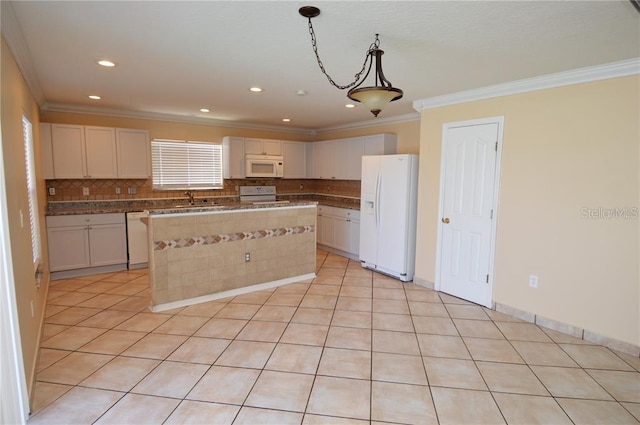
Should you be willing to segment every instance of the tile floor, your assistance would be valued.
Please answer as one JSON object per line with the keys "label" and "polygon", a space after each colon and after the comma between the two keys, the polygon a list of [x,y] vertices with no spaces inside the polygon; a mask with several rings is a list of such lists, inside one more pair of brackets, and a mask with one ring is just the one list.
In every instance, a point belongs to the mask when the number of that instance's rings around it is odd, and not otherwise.
{"label": "tile floor", "polygon": [[478,423],[547,424],[640,423],[640,359],[527,323],[466,302],[459,299],[372,273],[344,257],[318,251],[318,276],[315,280],[155,314],[148,312],[149,296],[147,271],[130,271],[57,281],[50,288],[31,424],[382,424]]}

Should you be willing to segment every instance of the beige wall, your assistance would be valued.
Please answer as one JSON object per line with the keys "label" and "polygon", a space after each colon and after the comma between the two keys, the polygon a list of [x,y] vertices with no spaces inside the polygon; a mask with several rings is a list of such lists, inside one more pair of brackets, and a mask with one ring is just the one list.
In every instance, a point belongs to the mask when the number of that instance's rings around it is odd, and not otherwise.
{"label": "beige wall", "polygon": [[[37,290],[31,255],[31,240],[29,222],[29,214],[22,126],[23,113],[33,124],[34,138],[36,142],[36,162],[40,157],[37,141],[39,136],[38,127],[39,118],[38,107],[18,68],[16,63],[4,39],[2,39],[1,54],[1,111],[2,145],[4,162],[8,217],[16,298],[25,372],[29,393],[31,394],[37,358],[39,339],[49,278],[48,274],[44,277],[41,288]],[[46,201],[42,195],[40,201],[42,231],[44,228],[44,218],[43,211]],[[44,195],[44,183],[39,172],[40,193]],[[46,241],[43,230],[43,253],[46,257]],[[24,214],[25,226],[20,226],[20,212]],[[33,301],[33,316],[30,308]],[[40,163],[37,170],[41,170]]]}
{"label": "beige wall", "polygon": [[396,134],[398,138],[398,153],[403,154],[418,154],[420,147],[420,120],[414,120],[405,122],[381,125],[348,130],[341,130],[322,132],[316,138],[318,141],[329,140],[385,133],[390,134]]}
{"label": "beige wall", "polygon": [[[504,137],[498,214],[494,288],[494,301],[624,342],[640,346],[640,230],[638,218],[584,218],[583,208],[627,208],[631,216],[640,206],[640,77],[635,76],[569,86],[423,111],[421,125],[418,240],[416,276],[427,281],[435,281],[440,164],[443,123],[504,115]],[[528,274],[539,275],[539,288],[528,287]]]}

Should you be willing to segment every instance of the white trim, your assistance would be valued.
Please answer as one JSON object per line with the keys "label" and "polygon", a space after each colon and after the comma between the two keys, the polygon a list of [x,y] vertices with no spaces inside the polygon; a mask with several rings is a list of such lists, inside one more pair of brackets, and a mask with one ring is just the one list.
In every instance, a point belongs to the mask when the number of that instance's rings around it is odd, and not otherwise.
{"label": "white trim", "polygon": [[[448,129],[458,127],[491,124],[498,124],[497,147],[494,180],[494,184],[493,203],[492,207],[494,214],[491,223],[490,248],[489,259],[489,283],[490,288],[488,300],[481,304],[491,309],[493,306],[493,296],[495,269],[495,258],[498,211],[501,175],[501,161],[503,141],[504,116],[498,116],[465,121],[445,123],[443,125],[441,147],[439,202],[438,209],[438,217],[443,217],[444,201],[444,177],[445,171],[442,166],[445,162],[446,153],[445,144]],[[441,260],[442,228],[442,222],[438,218],[437,244],[434,288],[437,292],[441,290],[440,268]]]}
{"label": "white trim", "polygon": [[270,289],[289,284],[309,279],[312,279],[316,277],[316,273],[308,273],[310,274],[301,275],[264,283],[244,287],[192,298],[161,304],[150,306],[150,310],[155,313],[202,303],[224,298],[245,294],[266,289]]}
{"label": "white trim", "polygon": [[414,109],[419,112],[429,109],[504,96],[512,95],[546,89],[621,77],[640,74],[640,57],[626,60],[582,68],[520,80],[459,92],[417,100],[413,102]]}
{"label": "white trim", "polygon": [[408,113],[408,114],[393,116],[385,118],[378,118],[370,120],[339,125],[321,128],[314,131],[314,133],[320,134],[324,133],[347,130],[366,128],[397,123],[410,122],[420,120],[420,114],[416,113]]}

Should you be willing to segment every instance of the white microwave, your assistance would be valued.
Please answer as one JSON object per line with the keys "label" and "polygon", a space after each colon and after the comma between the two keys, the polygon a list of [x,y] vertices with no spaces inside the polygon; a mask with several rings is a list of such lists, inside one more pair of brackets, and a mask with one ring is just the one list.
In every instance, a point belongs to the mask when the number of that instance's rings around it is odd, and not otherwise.
{"label": "white microwave", "polygon": [[245,155],[245,178],[282,178],[284,169],[282,156],[256,155]]}

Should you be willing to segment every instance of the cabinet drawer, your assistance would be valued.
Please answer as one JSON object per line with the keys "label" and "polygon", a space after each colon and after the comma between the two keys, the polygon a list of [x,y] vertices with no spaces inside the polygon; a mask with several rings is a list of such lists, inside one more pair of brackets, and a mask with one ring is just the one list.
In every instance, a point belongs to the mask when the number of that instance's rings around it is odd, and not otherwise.
{"label": "cabinet drawer", "polygon": [[350,219],[355,219],[359,220],[360,218],[360,212],[357,210],[353,210],[351,209],[334,207],[333,210],[333,215],[338,217]]}
{"label": "cabinet drawer", "polygon": [[50,216],[46,217],[47,227],[58,227],[79,226],[95,224],[125,224],[125,217],[124,213],[108,213],[106,214],[85,214],[77,215],[55,216]]}
{"label": "cabinet drawer", "polygon": [[318,213],[318,215],[329,216],[335,215],[334,214],[334,207],[333,207],[318,205],[317,209]]}

